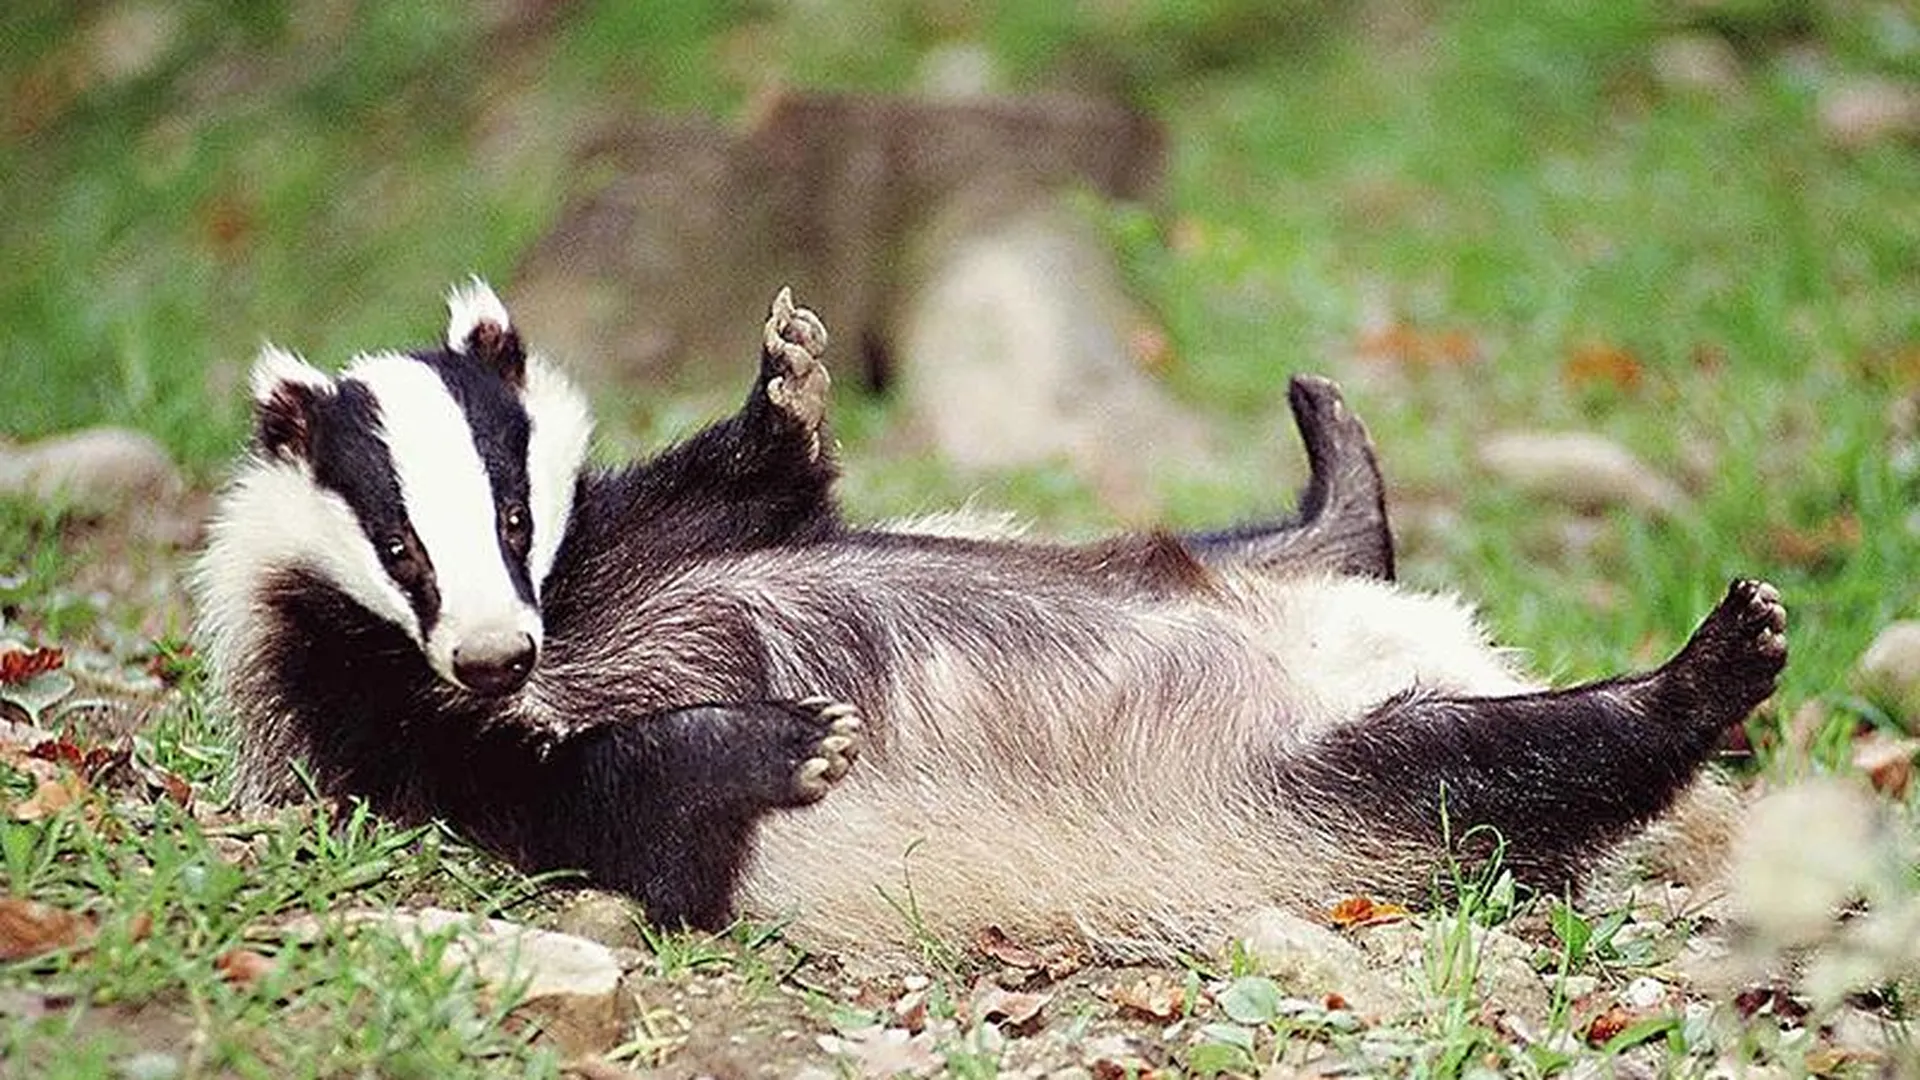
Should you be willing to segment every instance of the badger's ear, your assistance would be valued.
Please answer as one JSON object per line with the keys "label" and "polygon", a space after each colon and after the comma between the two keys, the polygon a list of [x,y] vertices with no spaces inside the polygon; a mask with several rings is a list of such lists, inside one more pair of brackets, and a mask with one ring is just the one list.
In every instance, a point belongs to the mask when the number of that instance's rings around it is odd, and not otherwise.
{"label": "badger's ear", "polygon": [[446,340],[448,348],[456,354],[469,355],[480,361],[485,367],[518,389],[525,386],[526,353],[523,344],[502,303],[488,285],[476,276],[465,284],[451,287],[448,297],[449,321]]}
{"label": "badger's ear", "polygon": [[266,455],[292,461],[308,459],[311,441],[311,419],[315,400],[321,395],[333,393],[333,383],[326,375],[292,354],[268,344],[262,350],[255,363],[251,378],[254,407],[254,437],[257,450]]}

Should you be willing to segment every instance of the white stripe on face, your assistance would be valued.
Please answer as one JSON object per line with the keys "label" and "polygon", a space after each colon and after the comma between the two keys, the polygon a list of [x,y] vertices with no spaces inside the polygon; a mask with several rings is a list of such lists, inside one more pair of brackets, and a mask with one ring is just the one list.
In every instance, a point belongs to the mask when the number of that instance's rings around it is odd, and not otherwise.
{"label": "white stripe on face", "polygon": [[527,569],[537,597],[543,596],[545,579],[551,570],[568,523],[577,477],[584,461],[592,428],[591,416],[583,398],[567,379],[541,356],[528,357],[524,402],[530,421],[528,474],[530,511],[535,524]]}
{"label": "white stripe on face", "polygon": [[426,633],[422,651],[442,679],[458,684],[453,665],[454,648],[469,639],[515,631],[524,632],[537,648],[542,637],[539,613],[517,594],[499,539],[496,503],[490,481],[464,413],[434,369],[408,356],[385,353],[359,356],[342,375],[366,385],[382,409],[382,436],[391,456],[409,522],[426,553],[440,593],[440,613]]}

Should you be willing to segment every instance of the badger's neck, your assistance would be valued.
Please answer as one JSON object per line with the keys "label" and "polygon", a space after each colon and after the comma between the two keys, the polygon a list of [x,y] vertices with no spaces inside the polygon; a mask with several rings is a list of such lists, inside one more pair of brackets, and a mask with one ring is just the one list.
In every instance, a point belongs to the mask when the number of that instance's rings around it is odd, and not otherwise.
{"label": "badger's neck", "polygon": [[266,576],[256,594],[258,623],[248,654],[229,663],[225,678],[233,706],[246,717],[241,743],[240,781],[242,797],[268,800],[300,794],[293,762],[306,766],[322,795],[364,797],[382,813],[407,821],[458,812],[470,804],[483,804],[489,791],[538,759],[522,733],[499,724],[506,702],[453,691],[438,679],[406,632],[362,608],[351,597],[312,571],[286,568]]}

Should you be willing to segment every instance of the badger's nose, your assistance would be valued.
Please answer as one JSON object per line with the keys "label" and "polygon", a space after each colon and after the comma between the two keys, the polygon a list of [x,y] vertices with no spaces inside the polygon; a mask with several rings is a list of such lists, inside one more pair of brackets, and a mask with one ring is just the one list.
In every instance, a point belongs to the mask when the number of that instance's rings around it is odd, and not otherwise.
{"label": "badger's nose", "polygon": [[455,646],[452,656],[454,675],[462,685],[478,693],[490,695],[504,694],[519,688],[528,678],[536,656],[536,647],[531,637],[522,631],[502,631],[475,635]]}

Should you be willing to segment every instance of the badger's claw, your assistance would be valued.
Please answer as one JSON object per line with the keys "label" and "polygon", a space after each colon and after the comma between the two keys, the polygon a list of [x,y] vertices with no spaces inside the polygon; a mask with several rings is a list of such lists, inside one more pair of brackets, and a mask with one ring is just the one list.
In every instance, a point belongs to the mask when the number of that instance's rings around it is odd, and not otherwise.
{"label": "badger's claw", "polygon": [[831,376],[820,359],[828,345],[828,334],[822,322],[810,309],[795,307],[790,288],[782,288],[776,297],[764,329],[762,361],[762,378],[767,399],[775,408],[792,418],[807,435],[809,458],[818,458],[820,450],[820,427],[824,419]]}
{"label": "badger's claw", "polygon": [[814,745],[812,755],[802,761],[794,776],[795,792],[803,802],[816,801],[826,795],[833,785],[846,776],[859,754],[862,742],[863,724],[855,705],[816,696],[799,702],[800,707],[810,710],[824,729],[824,736]]}

